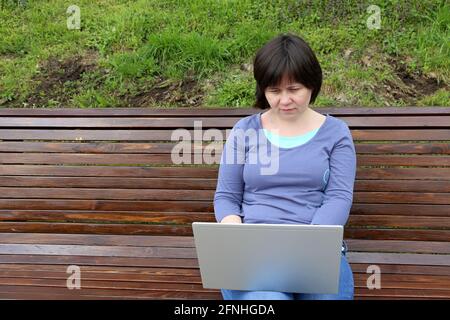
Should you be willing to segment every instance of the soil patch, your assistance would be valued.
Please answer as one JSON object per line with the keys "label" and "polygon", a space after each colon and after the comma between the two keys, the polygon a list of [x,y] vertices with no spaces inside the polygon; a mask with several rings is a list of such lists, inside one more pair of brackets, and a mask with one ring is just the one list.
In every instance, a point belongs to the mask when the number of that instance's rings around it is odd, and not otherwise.
{"label": "soil patch", "polygon": [[202,105],[204,97],[204,93],[194,76],[190,75],[181,80],[176,81],[158,77],[156,78],[154,84],[151,88],[131,97],[123,97],[126,101],[127,107],[145,107],[150,106],[155,107],[162,105],[168,105],[180,107],[198,107]]}
{"label": "soil patch", "polygon": [[438,90],[442,88],[449,88],[444,82],[439,82],[436,78],[426,75],[418,71],[416,72],[412,72],[407,69],[405,64],[394,59],[389,59],[388,61],[393,69],[398,81],[386,81],[382,84],[385,90],[385,95],[390,96],[395,99],[401,99],[411,105],[415,105],[417,101],[426,96],[431,95]]}
{"label": "soil patch", "polygon": [[81,85],[80,81],[84,73],[95,70],[97,57],[95,53],[79,56],[75,56],[63,60],[52,57],[39,66],[39,73],[32,80],[39,83],[32,94],[29,95],[25,102],[30,107],[34,106],[38,107],[51,105],[57,107],[66,107],[73,95],[81,90]]}

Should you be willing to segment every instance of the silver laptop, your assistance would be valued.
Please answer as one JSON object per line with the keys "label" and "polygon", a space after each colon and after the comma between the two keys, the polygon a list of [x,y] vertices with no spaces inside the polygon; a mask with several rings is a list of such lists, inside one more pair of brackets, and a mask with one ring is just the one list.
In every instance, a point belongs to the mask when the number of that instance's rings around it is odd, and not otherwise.
{"label": "silver laptop", "polygon": [[220,289],[276,291],[281,292],[334,294],[338,293],[342,242],[343,238],[343,226],[276,224],[229,224],[194,222],[192,225],[203,286],[205,288]]}

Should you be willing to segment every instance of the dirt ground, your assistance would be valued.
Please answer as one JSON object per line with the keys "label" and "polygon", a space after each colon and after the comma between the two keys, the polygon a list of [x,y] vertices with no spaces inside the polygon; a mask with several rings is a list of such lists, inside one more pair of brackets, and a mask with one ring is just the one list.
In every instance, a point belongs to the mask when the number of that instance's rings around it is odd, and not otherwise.
{"label": "dirt ground", "polygon": [[[94,53],[81,56],[76,56],[63,60],[55,58],[51,58],[39,65],[39,73],[32,79],[37,85],[32,93],[23,101],[10,101],[2,107],[40,107],[44,106],[69,107],[72,97],[84,90],[82,79],[83,74],[95,71],[105,75],[107,71],[101,70],[96,61],[99,57]],[[199,107],[203,105],[205,94],[204,90],[192,74],[186,76],[183,80],[177,81],[156,77],[148,89],[144,89],[137,94],[126,94],[118,95],[117,98],[122,101],[123,107],[143,107],[161,105],[192,107]],[[388,60],[396,74],[396,81],[386,81],[377,86],[376,93],[382,96],[387,101],[403,100],[408,105],[414,106],[419,99],[440,89],[448,86],[432,77],[427,77],[419,73],[410,73],[398,60],[390,59]],[[104,77],[94,78],[94,86],[101,86]]]}

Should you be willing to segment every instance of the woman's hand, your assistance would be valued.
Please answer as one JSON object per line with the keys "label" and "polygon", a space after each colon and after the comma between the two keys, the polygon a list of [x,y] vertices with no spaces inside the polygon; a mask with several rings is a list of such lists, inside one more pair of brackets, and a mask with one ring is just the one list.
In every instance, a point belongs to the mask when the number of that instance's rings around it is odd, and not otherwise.
{"label": "woman's hand", "polygon": [[233,223],[237,224],[242,223],[242,220],[240,216],[236,215],[229,215],[225,217],[221,220],[221,223]]}

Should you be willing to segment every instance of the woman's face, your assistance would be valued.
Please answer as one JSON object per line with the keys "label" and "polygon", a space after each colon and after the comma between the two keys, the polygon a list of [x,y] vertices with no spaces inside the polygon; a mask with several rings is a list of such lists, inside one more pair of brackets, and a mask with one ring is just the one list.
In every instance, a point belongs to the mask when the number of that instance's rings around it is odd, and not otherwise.
{"label": "woman's face", "polygon": [[312,90],[297,82],[290,82],[285,76],[279,85],[266,87],[265,96],[273,112],[274,112],[281,117],[290,117],[301,114],[308,108],[311,97]]}

